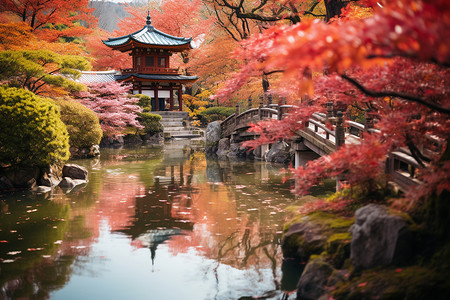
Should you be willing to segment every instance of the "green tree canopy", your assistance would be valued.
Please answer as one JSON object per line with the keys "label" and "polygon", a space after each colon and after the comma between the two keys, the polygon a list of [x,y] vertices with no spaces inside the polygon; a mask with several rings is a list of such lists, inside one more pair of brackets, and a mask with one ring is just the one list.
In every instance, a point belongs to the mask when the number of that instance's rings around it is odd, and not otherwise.
{"label": "green tree canopy", "polygon": [[22,89],[0,86],[0,166],[24,166],[29,167],[34,166],[43,167],[54,164],[61,164],[69,158],[69,136],[65,125],[61,120],[59,109],[55,103],[51,100],[37,96],[30,92]]}
{"label": "green tree canopy", "polygon": [[100,126],[99,120],[95,112],[75,100],[67,99],[55,99],[54,102],[59,106],[61,113],[61,119],[66,126],[70,137],[69,142],[71,147],[80,148],[87,148],[99,144],[103,133]]}
{"label": "green tree canopy", "polygon": [[72,55],[61,55],[48,50],[22,50],[18,51],[10,50],[0,52],[0,81],[14,87],[20,87],[28,90],[36,94],[49,93],[49,88],[58,87],[68,91],[79,91],[84,89],[85,86],[70,79],[77,79],[80,75],[80,71],[89,70],[91,66],[88,60],[84,57]]}

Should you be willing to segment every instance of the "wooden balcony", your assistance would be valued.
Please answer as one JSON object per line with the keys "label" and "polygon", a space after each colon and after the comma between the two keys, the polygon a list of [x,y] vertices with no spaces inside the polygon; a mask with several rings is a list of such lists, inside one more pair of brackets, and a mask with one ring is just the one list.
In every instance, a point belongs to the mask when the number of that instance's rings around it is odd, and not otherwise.
{"label": "wooden balcony", "polygon": [[153,67],[140,67],[142,68],[137,68],[121,69],[122,74],[136,73],[147,74],[161,74],[178,75],[178,69],[167,68]]}

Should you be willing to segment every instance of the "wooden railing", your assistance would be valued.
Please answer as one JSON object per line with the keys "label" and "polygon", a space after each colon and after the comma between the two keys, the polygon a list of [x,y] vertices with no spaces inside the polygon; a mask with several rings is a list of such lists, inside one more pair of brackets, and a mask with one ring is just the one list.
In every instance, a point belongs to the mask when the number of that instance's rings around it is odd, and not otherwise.
{"label": "wooden railing", "polygon": [[[255,123],[262,120],[275,119],[281,119],[282,110],[283,108],[275,109],[261,106],[257,108],[251,108],[247,110],[242,113],[239,113],[239,105],[236,105],[236,109],[235,113],[231,115],[223,121],[222,120],[221,126],[222,132],[224,136],[230,136],[234,131],[249,127],[249,123]],[[285,112],[287,108],[285,108]]]}
{"label": "wooden railing", "polygon": [[135,73],[150,74],[164,74],[175,75],[179,74],[177,69],[168,68],[152,67],[141,67],[140,68],[136,68],[120,69],[123,74]]}

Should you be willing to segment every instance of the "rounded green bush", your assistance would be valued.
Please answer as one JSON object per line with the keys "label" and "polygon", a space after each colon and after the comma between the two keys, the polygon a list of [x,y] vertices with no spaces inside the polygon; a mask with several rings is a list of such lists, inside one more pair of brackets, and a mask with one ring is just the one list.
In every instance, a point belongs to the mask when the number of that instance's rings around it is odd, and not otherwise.
{"label": "rounded green bush", "polygon": [[98,118],[95,112],[76,101],[72,100],[56,99],[55,102],[60,108],[61,114],[61,119],[66,126],[69,134],[69,143],[71,147],[78,148],[87,148],[99,144],[103,134]]}
{"label": "rounded green bush", "polygon": [[162,116],[156,114],[152,114],[148,112],[142,112],[144,113],[139,113],[139,117],[138,120],[140,124],[144,126],[143,132],[148,133],[153,133],[162,132],[163,130],[161,123]]}
{"label": "rounded green bush", "polygon": [[215,121],[222,121],[224,120],[235,112],[235,108],[231,107],[209,107],[199,113],[200,120],[204,123],[209,123]]}
{"label": "rounded green bush", "polygon": [[43,167],[55,164],[61,164],[69,158],[69,136],[65,124],[61,121],[58,107],[54,104],[52,100],[43,98],[22,89],[0,86],[0,166],[34,166]]}
{"label": "rounded green bush", "polygon": [[151,106],[151,102],[152,98],[146,95],[140,94],[136,94],[132,95],[132,97],[140,99],[139,100],[137,104],[142,108],[144,112],[150,112],[152,108]]}

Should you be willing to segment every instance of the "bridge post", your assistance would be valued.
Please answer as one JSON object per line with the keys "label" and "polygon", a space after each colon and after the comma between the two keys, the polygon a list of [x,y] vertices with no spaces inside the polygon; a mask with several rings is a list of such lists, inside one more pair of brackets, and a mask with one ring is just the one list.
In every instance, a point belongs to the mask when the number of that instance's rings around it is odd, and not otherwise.
{"label": "bridge post", "polygon": [[327,102],[326,105],[327,114],[327,118],[329,118],[333,117],[333,102],[329,101],[331,102]]}
{"label": "bridge post", "polygon": [[372,114],[368,111],[366,111],[365,114],[365,121],[364,126],[365,126],[364,130],[367,132],[369,129],[374,127],[373,121],[373,117]]}
{"label": "bridge post", "polygon": [[277,112],[278,120],[281,120],[282,118],[282,113],[281,106],[279,103],[277,107]]}
{"label": "bridge post", "polygon": [[259,105],[258,111],[259,115],[259,120],[262,120],[263,116],[262,110],[263,106],[263,102],[261,101]]}
{"label": "bridge post", "polygon": [[265,156],[265,154],[269,149],[269,144],[264,144],[258,147],[260,147],[260,159],[263,160],[264,160]]}
{"label": "bridge post", "polygon": [[[336,150],[341,146],[345,144],[345,131],[344,126],[343,115],[342,111],[338,111],[336,115],[337,115],[336,124],[335,134],[335,138]],[[342,186],[342,181],[346,180],[345,179],[342,175],[338,175],[336,179],[336,190],[340,190]]]}
{"label": "bridge post", "polygon": [[270,106],[272,103],[272,94],[268,94],[267,99],[267,107],[271,107]]}
{"label": "bridge post", "polygon": [[343,113],[340,111],[338,111],[337,114],[336,124],[335,135],[336,133],[335,137],[336,149],[345,144],[345,133],[344,128]]}
{"label": "bridge post", "polygon": [[239,104],[236,104],[235,109],[235,117],[234,115],[235,123],[235,131],[238,125],[238,120],[237,118],[239,114]]}

